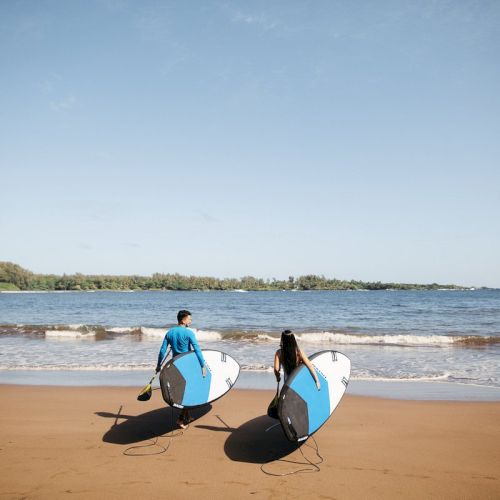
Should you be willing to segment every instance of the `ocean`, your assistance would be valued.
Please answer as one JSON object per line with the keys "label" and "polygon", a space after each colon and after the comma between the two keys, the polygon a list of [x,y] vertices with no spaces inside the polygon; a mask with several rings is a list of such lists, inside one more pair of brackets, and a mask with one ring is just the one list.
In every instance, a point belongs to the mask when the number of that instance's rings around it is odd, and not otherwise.
{"label": "ocean", "polygon": [[179,309],[190,309],[193,317],[192,327],[202,348],[222,350],[235,358],[241,365],[240,387],[273,387],[272,363],[282,329],[293,330],[302,349],[308,354],[334,348],[350,357],[352,368],[350,388],[354,393],[427,399],[500,399],[500,290],[387,291],[182,292],[162,291],[140,292],[32,292],[0,293],[0,383],[140,385],[154,370],[160,345],[167,329],[176,323],[176,314]]}

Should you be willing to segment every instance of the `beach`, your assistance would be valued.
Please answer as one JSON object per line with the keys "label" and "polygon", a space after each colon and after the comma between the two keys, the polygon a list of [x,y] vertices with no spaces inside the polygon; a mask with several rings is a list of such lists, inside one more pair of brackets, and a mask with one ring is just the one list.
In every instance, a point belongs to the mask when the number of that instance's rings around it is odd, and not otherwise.
{"label": "beach", "polygon": [[[1,385],[0,434],[0,497],[6,498],[122,498],[126,495],[135,498],[234,498],[248,496],[258,498],[500,498],[500,402],[408,401],[346,395],[330,419],[314,436],[322,462],[316,467],[308,463],[320,462],[312,439],[300,450],[287,441],[279,426],[266,430],[276,422],[264,415],[273,391],[235,389],[209,407],[194,410],[195,421],[182,434],[172,423],[177,411],[166,406],[159,391],[154,391],[150,402],[137,402],[137,387],[73,387]],[[274,474],[295,474],[272,477],[262,471]]]}

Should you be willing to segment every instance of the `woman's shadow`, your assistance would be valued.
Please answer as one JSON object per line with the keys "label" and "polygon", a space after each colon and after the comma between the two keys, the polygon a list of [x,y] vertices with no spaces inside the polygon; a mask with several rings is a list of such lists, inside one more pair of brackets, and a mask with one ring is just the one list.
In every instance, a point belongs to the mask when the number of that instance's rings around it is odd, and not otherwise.
{"label": "woman's shadow", "polygon": [[288,441],[281,427],[279,421],[272,419],[265,414],[246,422],[237,428],[233,428],[227,425],[225,421],[218,415],[216,416],[224,426],[195,425],[196,427],[213,431],[228,432],[229,435],[224,445],[224,450],[229,459],[234,461],[251,463],[264,464],[272,460],[278,460],[288,455],[299,448],[299,443]]}
{"label": "woman's shadow", "polygon": [[[164,435],[178,429],[176,422],[179,415],[179,410],[169,407],[165,407],[153,410],[136,416],[132,415],[125,415],[121,413],[122,406],[117,413],[105,412],[96,412],[95,414],[101,417],[115,419],[110,429],[102,437],[103,442],[123,445],[135,443]],[[196,420],[211,410],[211,404],[203,407],[190,410],[191,416]]]}

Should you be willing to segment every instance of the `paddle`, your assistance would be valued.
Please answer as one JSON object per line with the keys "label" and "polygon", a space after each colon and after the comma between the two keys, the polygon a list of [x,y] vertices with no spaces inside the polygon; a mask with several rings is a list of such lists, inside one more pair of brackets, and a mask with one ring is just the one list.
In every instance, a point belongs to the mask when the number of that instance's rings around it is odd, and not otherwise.
{"label": "paddle", "polygon": [[152,392],[152,383],[156,376],[156,373],[151,379],[147,385],[143,388],[137,397],[137,400],[142,401],[147,401],[151,398]]}
{"label": "paddle", "polygon": [[[142,401],[147,401],[151,398],[152,392],[152,383],[155,378],[157,374],[158,373],[155,373],[149,382],[141,391],[137,397],[137,400]],[[170,348],[164,359],[165,360],[170,352]]]}

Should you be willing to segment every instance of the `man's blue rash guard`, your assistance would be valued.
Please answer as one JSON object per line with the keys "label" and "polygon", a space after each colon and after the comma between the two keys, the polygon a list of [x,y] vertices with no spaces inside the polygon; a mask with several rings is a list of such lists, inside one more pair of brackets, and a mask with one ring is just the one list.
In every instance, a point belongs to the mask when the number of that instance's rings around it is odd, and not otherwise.
{"label": "man's blue rash guard", "polygon": [[205,366],[205,361],[202,354],[194,334],[193,331],[186,327],[182,326],[177,326],[170,329],[165,336],[158,357],[158,366],[160,366],[164,360],[168,345],[170,345],[172,349],[172,354],[173,356],[190,351],[190,347],[192,346],[200,363],[201,367]]}

